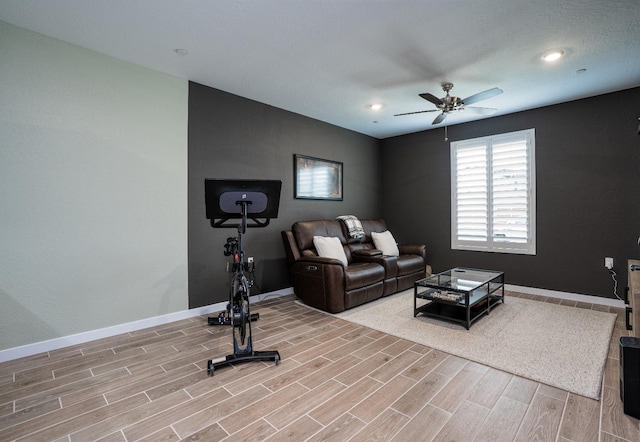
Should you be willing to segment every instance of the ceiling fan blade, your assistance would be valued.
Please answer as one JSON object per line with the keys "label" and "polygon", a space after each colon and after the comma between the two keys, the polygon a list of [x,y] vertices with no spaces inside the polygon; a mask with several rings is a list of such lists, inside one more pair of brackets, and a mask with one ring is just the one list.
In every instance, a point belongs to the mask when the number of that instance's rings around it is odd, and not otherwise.
{"label": "ceiling fan blade", "polygon": [[427,110],[411,112],[406,113],[394,114],[394,116],[401,116],[415,114],[438,111],[436,110],[438,109],[435,109],[431,110]]}
{"label": "ceiling fan blade", "polygon": [[501,89],[496,87],[476,94],[468,97],[462,100],[465,105],[467,105],[483,100],[496,96],[503,93]]}
{"label": "ceiling fan blade", "polygon": [[465,107],[464,109],[466,113],[466,111],[470,111],[473,113],[483,115],[489,115],[495,113],[498,109],[493,108],[479,107]]}
{"label": "ceiling fan blade", "polygon": [[438,106],[444,104],[442,100],[429,93],[423,93],[418,95],[420,96],[420,97]]}
{"label": "ceiling fan blade", "polygon": [[445,119],[447,116],[447,114],[445,113],[441,113],[434,119],[432,123],[433,125],[438,124],[445,120]]}

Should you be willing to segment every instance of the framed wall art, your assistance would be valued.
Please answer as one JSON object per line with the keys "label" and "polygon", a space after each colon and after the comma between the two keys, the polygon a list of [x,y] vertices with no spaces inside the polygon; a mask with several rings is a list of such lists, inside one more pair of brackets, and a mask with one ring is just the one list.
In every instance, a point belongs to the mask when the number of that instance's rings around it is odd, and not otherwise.
{"label": "framed wall art", "polygon": [[299,199],[338,200],[343,201],[343,163],[329,160],[294,154],[294,198]]}

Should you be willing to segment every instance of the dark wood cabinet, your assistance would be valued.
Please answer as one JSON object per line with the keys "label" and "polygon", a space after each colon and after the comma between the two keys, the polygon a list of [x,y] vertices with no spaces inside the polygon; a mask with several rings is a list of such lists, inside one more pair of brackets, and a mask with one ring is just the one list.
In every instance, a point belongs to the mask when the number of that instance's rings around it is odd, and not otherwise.
{"label": "dark wood cabinet", "polygon": [[628,260],[628,305],[626,314],[627,328],[631,327],[631,335],[640,338],[640,270],[632,270],[634,266],[640,266],[640,260]]}

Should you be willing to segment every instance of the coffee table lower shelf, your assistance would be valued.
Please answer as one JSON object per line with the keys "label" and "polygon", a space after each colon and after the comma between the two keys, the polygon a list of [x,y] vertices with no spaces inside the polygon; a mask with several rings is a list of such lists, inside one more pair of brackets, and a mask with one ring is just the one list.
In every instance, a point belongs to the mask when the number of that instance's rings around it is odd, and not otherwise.
{"label": "coffee table lower shelf", "polygon": [[420,306],[416,306],[414,312],[414,318],[420,314],[438,319],[460,324],[464,326],[468,330],[473,323],[483,316],[489,313],[496,303],[503,302],[503,297],[493,296],[487,296],[485,301],[480,303],[467,309],[457,303],[452,302],[432,301]]}

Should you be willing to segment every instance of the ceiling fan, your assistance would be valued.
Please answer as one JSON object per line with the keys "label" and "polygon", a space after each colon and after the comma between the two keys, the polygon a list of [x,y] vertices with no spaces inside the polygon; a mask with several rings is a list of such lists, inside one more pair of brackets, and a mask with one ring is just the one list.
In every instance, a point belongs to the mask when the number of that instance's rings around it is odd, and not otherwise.
{"label": "ceiling fan", "polygon": [[432,124],[438,124],[445,120],[448,114],[452,112],[466,110],[471,111],[477,114],[488,115],[497,111],[497,109],[480,107],[466,107],[467,105],[475,103],[479,101],[487,99],[503,93],[503,90],[496,87],[470,96],[464,99],[450,95],[449,93],[453,87],[453,83],[442,83],[442,89],[447,95],[440,99],[429,93],[425,93],[419,94],[420,97],[436,105],[437,109],[427,110],[397,114],[393,116],[400,116],[420,113],[440,111],[442,112],[433,120]]}

